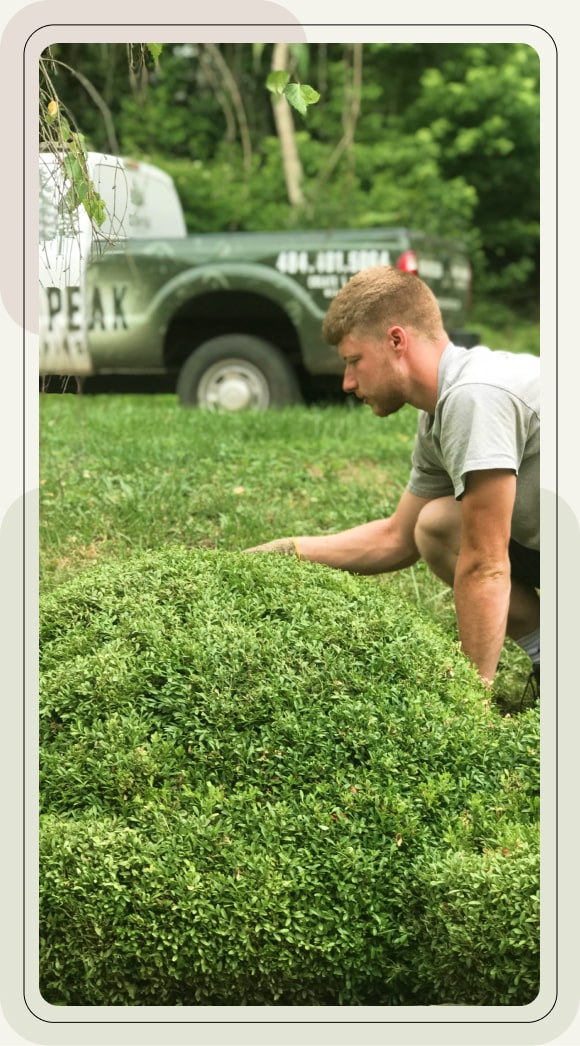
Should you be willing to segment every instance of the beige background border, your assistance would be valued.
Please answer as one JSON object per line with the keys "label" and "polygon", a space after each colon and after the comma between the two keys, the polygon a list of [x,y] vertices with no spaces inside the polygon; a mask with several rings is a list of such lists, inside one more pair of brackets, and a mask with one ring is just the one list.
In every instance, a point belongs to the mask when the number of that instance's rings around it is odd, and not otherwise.
{"label": "beige background border", "polygon": [[[27,740],[34,736],[35,684],[34,608],[37,597],[34,558],[36,546],[37,424],[35,359],[22,371],[22,289],[31,285],[34,300],[34,272],[22,275],[23,216],[26,214],[27,258],[35,258],[36,227],[23,200],[34,200],[36,169],[24,171],[21,156],[24,129],[34,155],[36,129],[34,116],[26,125],[23,119],[24,94],[34,94],[34,79],[22,77],[23,50],[31,55],[52,41],[66,38],[64,25],[85,23],[85,32],[72,31],[71,39],[202,39],[202,28],[176,30],[185,15],[184,4],[171,0],[163,5],[164,27],[152,28],[158,20],[160,5],[106,0],[92,9],[62,0],[23,5],[9,1],[3,5],[0,75],[3,78],[4,162],[2,175],[4,250],[0,257],[1,316],[7,365],[2,412],[3,470],[0,497],[2,519],[2,634],[5,648],[2,772],[5,824],[2,925],[7,929],[0,949],[0,997],[5,1025],[0,1024],[0,1042],[221,1042],[326,1037],[350,1043],[355,1035],[372,1041],[453,1043],[580,1042],[580,1025],[576,1016],[580,993],[575,944],[578,929],[574,838],[576,826],[578,712],[571,652],[574,650],[572,630],[578,594],[573,581],[578,577],[579,468],[573,459],[574,439],[568,429],[577,407],[574,402],[577,333],[572,341],[572,295],[565,297],[573,273],[572,245],[563,241],[572,235],[578,200],[572,196],[578,119],[573,100],[577,98],[575,17],[558,4],[486,3],[486,26],[458,21],[465,18],[466,5],[442,1],[437,7],[438,24],[430,23],[435,7],[424,0],[412,4],[415,22],[388,30],[382,24],[392,11],[383,4],[360,1],[356,6],[357,25],[339,25],[351,16],[345,2],[214,2],[208,39],[530,39],[541,53],[543,84],[542,140],[543,565],[548,562],[550,573],[542,578],[544,640],[549,631],[555,672],[558,639],[559,705],[556,738],[556,718],[548,707],[543,709],[543,788],[556,813],[552,782],[558,779],[559,996],[552,1012],[510,1023],[479,1011],[467,1023],[465,1012],[326,1011],[244,1013],[257,1023],[239,1023],[239,1011],[197,1013],[191,1019],[209,1023],[176,1026],[174,1011],[150,1014],[164,1025],[126,1023],[127,1011],[114,1011],[115,1026],[94,1023],[95,1010],[39,1013],[35,1017],[22,1002],[22,695],[26,694]],[[26,555],[30,587],[23,588],[23,493],[26,491]],[[559,433],[559,531],[555,535],[556,447]],[[544,554],[546,544],[558,545],[560,568],[558,593],[555,584],[555,558]],[[203,18],[208,5],[196,2],[187,5],[187,18]],[[561,174],[556,182],[556,133],[559,122],[562,132],[557,143]],[[556,841],[555,823],[546,826],[549,841]],[[563,226],[558,246],[556,202]],[[35,352],[33,333],[27,337],[27,351]],[[131,30],[112,29],[121,18]],[[29,608],[26,629],[22,625],[24,604]],[[560,327],[559,351],[556,357],[556,328]],[[27,642],[26,660],[21,660],[24,637]],[[35,842],[26,836],[28,854]],[[35,315],[26,317],[32,330]],[[152,24],[138,34],[135,27]],[[287,1020],[270,1026],[261,1022]],[[278,23],[276,30],[261,27]]]}

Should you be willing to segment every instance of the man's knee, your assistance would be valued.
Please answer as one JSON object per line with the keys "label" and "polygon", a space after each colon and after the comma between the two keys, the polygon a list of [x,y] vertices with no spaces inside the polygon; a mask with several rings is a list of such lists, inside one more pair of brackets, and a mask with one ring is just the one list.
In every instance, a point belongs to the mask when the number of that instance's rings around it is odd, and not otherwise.
{"label": "man's knee", "polygon": [[459,503],[452,497],[444,497],[429,501],[420,512],[415,527],[415,541],[419,550],[423,556],[423,549],[438,545],[451,546],[458,553],[461,521]]}
{"label": "man's knee", "polygon": [[429,501],[419,514],[415,528],[415,542],[421,556],[433,572],[452,587],[460,542],[461,521],[459,504],[452,496]]}

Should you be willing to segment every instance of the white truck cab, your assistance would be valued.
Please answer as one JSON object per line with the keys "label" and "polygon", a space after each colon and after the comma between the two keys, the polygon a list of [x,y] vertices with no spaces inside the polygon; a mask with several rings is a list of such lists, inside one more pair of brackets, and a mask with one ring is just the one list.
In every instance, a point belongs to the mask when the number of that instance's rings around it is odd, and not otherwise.
{"label": "white truck cab", "polygon": [[83,291],[84,273],[92,250],[106,250],[107,244],[125,239],[166,238],[178,239],[186,236],[186,227],[180,202],[172,179],[157,167],[144,163],[99,153],[89,153],[87,159],[88,173],[94,187],[105,204],[106,218],[101,227],[93,223],[82,205],[71,210],[67,197],[69,186],[62,165],[62,156],[43,152],[39,157],[39,373],[84,376],[93,372],[86,334],[86,314]]}

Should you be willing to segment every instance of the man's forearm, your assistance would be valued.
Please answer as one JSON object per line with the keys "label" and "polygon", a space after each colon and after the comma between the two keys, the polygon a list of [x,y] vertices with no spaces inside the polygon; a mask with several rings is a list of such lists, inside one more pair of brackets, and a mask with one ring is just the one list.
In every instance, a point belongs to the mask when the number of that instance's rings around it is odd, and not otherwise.
{"label": "man's forearm", "polygon": [[318,562],[354,573],[370,575],[396,570],[415,562],[419,556],[416,550],[402,549],[394,539],[389,526],[389,519],[373,521],[339,533],[325,536],[300,536],[295,539],[299,554],[302,559]]}
{"label": "man's forearm", "polygon": [[508,566],[497,571],[468,571],[459,560],[455,576],[454,595],[460,641],[463,651],[476,667],[484,680],[491,683],[494,678],[505,638],[511,586]]}
{"label": "man's forearm", "polygon": [[247,551],[287,551],[295,551],[301,559],[319,563],[353,573],[371,575],[396,570],[416,562],[418,553],[415,547],[401,542],[388,518],[374,521],[332,535],[299,536],[270,543]]}

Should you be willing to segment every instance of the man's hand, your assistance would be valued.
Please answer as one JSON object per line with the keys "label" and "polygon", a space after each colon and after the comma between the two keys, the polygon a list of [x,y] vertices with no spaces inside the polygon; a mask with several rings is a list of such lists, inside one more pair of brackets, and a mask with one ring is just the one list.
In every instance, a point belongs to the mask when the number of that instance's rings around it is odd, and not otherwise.
{"label": "man's hand", "polygon": [[247,553],[262,553],[260,552],[294,555],[299,560],[300,556],[295,538],[285,538],[275,539],[269,542],[250,548],[242,550]]}

